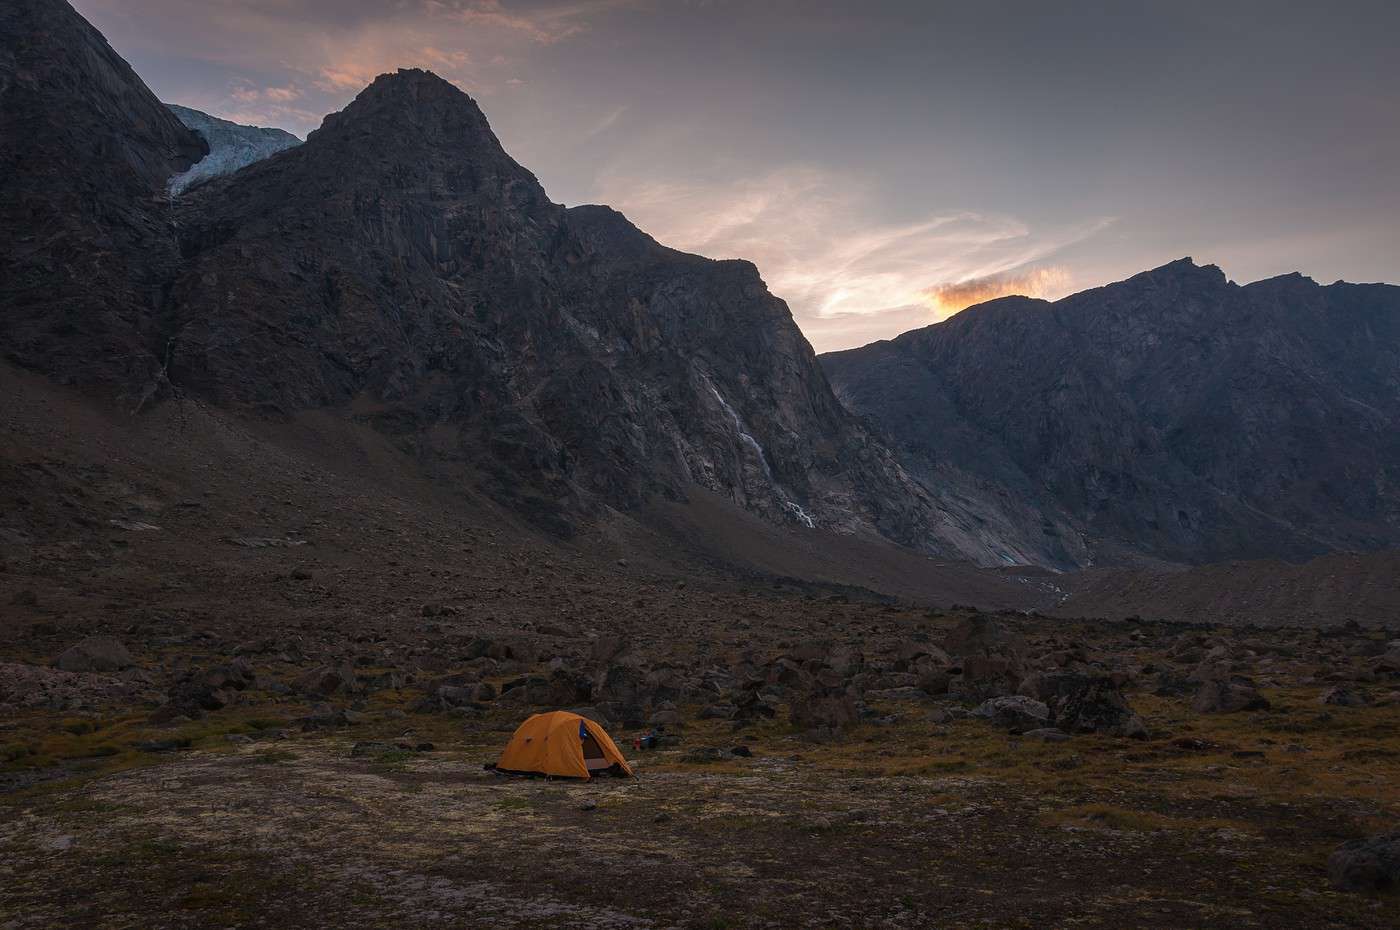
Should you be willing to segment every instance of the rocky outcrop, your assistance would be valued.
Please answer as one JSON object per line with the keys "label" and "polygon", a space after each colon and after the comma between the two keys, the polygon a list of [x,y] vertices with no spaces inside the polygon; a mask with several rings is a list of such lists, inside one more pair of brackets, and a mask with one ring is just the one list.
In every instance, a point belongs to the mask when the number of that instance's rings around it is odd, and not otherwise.
{"label": "rocky outcrop", "polygon": [[1347,891],[1374,892],[1388,892],[1400,887],[1400,830],[1351,841],[1337,848],[1328,859],[1327,867],[1329,879],[1335,888]]}
{"label": "rocky outcrop", "polygon": [[1185,260],[1052,303],[1013,296],[972,307],[944,322],[861,348],[821,357],[842,402],[873,421],[893,439],[904,464],[966,528],[988,540],[1004,560],[1066,567],[1158,560],[1198,564],[1232,558],[1304,558],[1332,550],[1376,549],[1400,543],[1400,287],[1317,283],[1295,274],[1240,287],[1215,268]]}
{"label": "rocky outcrop", "polygon": [[175,175],[168,180],[168,191],[177,195],[194,185],[208,179],[233,173],[248,165],[300,144],[301,140],[282,129],[248,126],[221,119],[188,107],[168,103],[169,108],[183,124],[202,138],[208,147],[208,154],[188,170]]}
{"label": "rocky outcrop", "polygon": [[112,672],[130,668],[134,663],[129,652],[121,641],[111,636],[90,636],[68,648],[55,659],[54,666],[61,670],[71,672]]}
{"label": "rocky outcrop", "polygon": [[1198,713],[1231,713],[1249,710],[1264,710],[1270,708],[1270,703],[1257,689],[1251,679],[1243,676],[1231,676],[1206,680],[1201,683],[1194,700],[1193,706]]}

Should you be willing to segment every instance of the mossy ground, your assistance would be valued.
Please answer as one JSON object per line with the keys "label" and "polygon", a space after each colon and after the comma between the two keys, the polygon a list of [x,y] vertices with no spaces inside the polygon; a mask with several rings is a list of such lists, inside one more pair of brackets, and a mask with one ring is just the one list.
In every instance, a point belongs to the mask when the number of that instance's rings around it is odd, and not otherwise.
{"label": "mossy ground", "polygon": [[[380,695],[362,725],[328,734],[288,730],[296,705],[247,706],[176,728],[152,727],[136,714],[87,719],[35,714],[14,722],[23,761],[64,768],[68,776],[5,795],[0,803],[0,837],[9,852],[0,868],[0,926],[89,926],[474,926],[759,927],[814,926],[1385,927],[1400,923],[1400,899],[1334,893],[1325,881],[1325,856],[1346,837],[1387,827],[1400,817],[1400,707],[1321,708],[1315,687],[1271,691],[1271,711],[1201,717],[1181,701],[1135,695],[1134,704],[1158,737],[1141,742],[1086,735],[1053,744],[1015,737],[975,719],[933,724],[922,705],[889,705],[894,723],[861,725],[836,742],[807,742],[782,718],[737,731],[712,720],[688,726],[681,749],[632,754],[641,777],[582,784],[492,776],[481,767],[498,752],[519,712],[501,708],[478,720],[395,713],[410,695]],[[386,751],[352,758],[353,743],[405,735],[435,744],[434,752]],[[742,745],[754,755],[685,762],[687,749]],[[150,754],[131,747],[154,738],[189,740],[189,749]]]}

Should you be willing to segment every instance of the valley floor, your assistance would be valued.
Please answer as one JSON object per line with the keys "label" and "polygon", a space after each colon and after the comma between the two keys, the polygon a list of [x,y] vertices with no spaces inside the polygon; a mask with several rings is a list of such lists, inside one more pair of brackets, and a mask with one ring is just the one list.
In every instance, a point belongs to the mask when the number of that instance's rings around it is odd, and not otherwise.
{"label": "valley floor", "polygon": [[[717,511],[698,509],[659,532],[618,517],[566,542],[541,538],[487,501],[420,479],[408,456],[357,425],[310,418],[294,423],[234,420],[193,405],[166,405],[138,419],[84,402],[7,369],[0,373],[0,819],[0,930],[52,927],[1068,927],[1392,927],[1400,924],[1400,898],[1333,890],[1327,857],[1341,842],[1396,829],[1400,814],[1400,654],[1381,628],[1267,629],[1142,619],[1091,621],[956,608],[928,594],[999,608],[1042,603],[1055,578],[977,575],[922,560],[893,563],[912,581],[896,600],[841,579],[841,559],[876,581],[891,569],[832,555],[804,580],[780,540],[749,539],[747,574],[692,540]],[[928,663],[969,622],[1003,630],[1027,666],[1109,675],[1149,732],[1142,741],[1083,732],[1049,743],[967,715],[974,706]],[[641,777],[588,784],[502,779],[482,770],[529,712],[593,700],[667,719],[680,742],[649,753],[630,748],[644,724],[617,719],[612,728]],[[815,682],[833,673],[865,706],[834,733],[801,718]],[[1222,714],[1196,711],[1193,690],[1220,678],[1251,677],[1271,706]],[[744,694],[744,681],[766,681],[773,716],[742,724],[701,717],[706,705]],[[104,669],[101,654],[55,669],[57,657],[91,636],[117,638],[130,653]]]}
{"label": "valley floor", "polygon": [[[839,743],[807,743],[776,722],[739,734],[715,722],[689,726],[679,749],[635,753],[640,778],[583,784],[499,777],[486,772],[517,717],[503,712],[470,722],[397,714],[393,694],[374,701],[361,725],[331,737],[290,732],[293,706],[252,707],[160,735],[194,748],[110,763],[68,760],[69,778],[0,796],[0,926],[8,928],[277,926],[610,927],[1387,927],[1400,922],[1400,899],[1339,893],[1329,887],[1323,863],[1339,841],[1400,817],[1400,707],[1357,709],[1324,721],[1310,692],[1279,692],[1272,713],[1202,719],[1170,700],[1136,700],[1150,727],[1172,735],[1142,743],[1087,736],[1055,744],[1008,736],[977,720],[932,724],[923,706],[888,706],[891,723],[861,726]],[[118,714],[90,736],[68,735],[67,753],[127,743],[149,734],[139,718]],[[53,741],[54,720],[30,715],[7,726],[8,737]],[[433,751],[393,749],[405,735]],[[753,753],[745,759],[727,752],[741,743]]]}

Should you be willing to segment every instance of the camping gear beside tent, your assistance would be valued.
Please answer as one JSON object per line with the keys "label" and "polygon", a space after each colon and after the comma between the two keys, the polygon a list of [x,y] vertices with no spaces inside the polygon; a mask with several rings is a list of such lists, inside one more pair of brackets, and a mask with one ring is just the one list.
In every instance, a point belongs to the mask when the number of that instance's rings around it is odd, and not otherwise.
{"label": "camping gear beside tent", "polygon": [[577,714],[562,711],[532,715],[517,729],[496,763],[496,771],[509,774],[525,774],[588,779],[597,774],[615,774],[630,776],[634,773],[618,748],[601,725]]}

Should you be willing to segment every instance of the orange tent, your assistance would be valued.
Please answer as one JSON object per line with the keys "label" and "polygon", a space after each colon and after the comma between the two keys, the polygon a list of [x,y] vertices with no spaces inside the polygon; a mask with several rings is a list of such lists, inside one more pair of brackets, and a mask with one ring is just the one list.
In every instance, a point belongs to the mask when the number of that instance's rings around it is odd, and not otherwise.
{"label": "orange tent", "polygon": [[496,765],[496,771],[518,774],[536,774],[587,779],[616,765],[621,772],[629,776],[633,774],[626,760],[602,726],[577,714],[562,711],[532,715],[517,730],[503,751]]}

